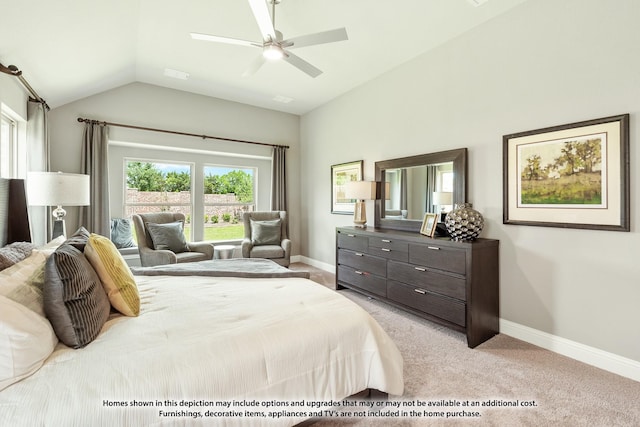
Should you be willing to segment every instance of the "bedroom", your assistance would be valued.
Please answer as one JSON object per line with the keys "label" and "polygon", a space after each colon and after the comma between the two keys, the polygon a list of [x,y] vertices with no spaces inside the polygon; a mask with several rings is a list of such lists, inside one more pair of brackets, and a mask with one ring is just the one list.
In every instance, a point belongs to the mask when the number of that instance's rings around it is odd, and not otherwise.
{"label": "bedroom", "polygon": [[[77,86],[91,86],[92,95],[52,109],[50,117],[53,168],[78,173],[82,126],[75,121],[78,116],[158,127],[181,128],[289,143],[292,147],[288,154],[291,180],[289,189],[295,254],[301,260],[331,271],[335,257],[334,227],[351,224],[351,217],[330,214],[329,169],[332,164],[364,159],[364,179],[373,179],[373,164],[380,160],[462,147],[469,148],[469,199],[488,221],[482,236],[500,240],[500,329],[504,333],[637,380],[640,376],[640,354],[638,265],[638,186],[637,115],[640,108],[640,60],[635,54],[640,38],[635,19],[640,13],[638,1],[618,0],[611,2],[530,0],[302,116],[248,106],[141,83],[111,86],[109,80],[98,83],[77,82]],[[624,113],[631,113],[631,233],[502,225],[502,135]],[[0,100],[24,117],[25,94],[10,77],[0,74]],[[15,62],[31,81],[42,71],[33,58],[28,62]],[[1,63],[13,61],[8,49],[0,52]],[[128,134],[115,128],[113,137],[126,140]],[[203,126],[201,111],[215,112]],[[76,213],[69,209],[70,224]]]}

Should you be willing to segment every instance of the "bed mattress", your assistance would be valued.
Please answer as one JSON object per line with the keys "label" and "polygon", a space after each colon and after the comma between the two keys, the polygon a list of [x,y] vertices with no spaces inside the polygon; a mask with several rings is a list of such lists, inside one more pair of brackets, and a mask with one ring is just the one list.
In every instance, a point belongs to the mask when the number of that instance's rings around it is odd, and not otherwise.
{"label": "bed mattress", "polygon": [[[142,311],[137,318],[113,314],[95,341],[83,349],[74,350],[60,344],[37,373],[0,392],[0,426],[64,426],[245,425],[295,425],[305,417],[286,417],[275,420],[267,417],[226,416],[204,417],[207,410],[223,411],[225,402],[302,401],[337,401],[370,387],[397,396],[403,393],[402,358],[394,343],[369,314],[350,300],[329,289],[303,278],[258,278],[137,276]],[[179,411],[194,412],[191,416],[166,415]]]}

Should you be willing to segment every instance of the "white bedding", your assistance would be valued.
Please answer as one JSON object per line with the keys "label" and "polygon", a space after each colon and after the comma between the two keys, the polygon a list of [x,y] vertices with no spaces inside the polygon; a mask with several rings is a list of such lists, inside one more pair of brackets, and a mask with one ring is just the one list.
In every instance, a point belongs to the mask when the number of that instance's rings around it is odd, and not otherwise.
{"label": "white bedding", "polygon": [[[159,411],[220,411],[221,407],[164,407],[165,401],[277,400],[282,401],[340,400],[370,387],[396,396],[403,393],[402,358],[394,343],[373,319],[359,306],[335,292],[304,278],[254,279],[202,277],[136,276],[141,298],[141,312],[139,317],[112,316],[96,340],[83,349],[74,350],[60,344],[38,372],[0,392],[0,426],[126,426],[179,425],[294,425],[305,418],[278,419],[233,417],[217,418],[161,417]],[[131,408],[131,400],[161,402],[160,406]],[[105,405],[106,401],[127,402],[127,407]]]}

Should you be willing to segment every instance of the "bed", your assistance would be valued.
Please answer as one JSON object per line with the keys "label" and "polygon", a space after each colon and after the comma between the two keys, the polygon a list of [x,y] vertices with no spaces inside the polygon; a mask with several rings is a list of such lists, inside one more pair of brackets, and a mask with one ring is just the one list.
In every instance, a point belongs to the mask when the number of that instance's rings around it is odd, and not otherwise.
{"label": "bed", "polygon": [[[133,276],[139,302],[138,315],[125,315],[111,307],[97,334],[89,343],[73,348],[58,339],[58,330],[48,329],[60,321],[45,310],[46,318],[0,294],[0,340],[5,344],[17,317],[29,315],[37,326],[26,332],[42,335],[30,345],[52,349],[41,351],[41,361],[30,361],[26,374],[14,381],[6,379],[7,354],[0,355],[0,402],[0,425],[67,425],[136,426],[247,425],[292,426],[318,415],[328,405],[370,388],[396,396],[403,393],[402,358],[394,343],[367,312],[338,293],[303,277],[219,277],[212,275],[187,275],[183,270],[179,275],[159,274]],[[7,269],[12,269],[37,255],[45,258],[45,272],[61,255],[64,244],[34,249],[31,255]],[[55,285],[44,283],[45,297],[49,288]]]}

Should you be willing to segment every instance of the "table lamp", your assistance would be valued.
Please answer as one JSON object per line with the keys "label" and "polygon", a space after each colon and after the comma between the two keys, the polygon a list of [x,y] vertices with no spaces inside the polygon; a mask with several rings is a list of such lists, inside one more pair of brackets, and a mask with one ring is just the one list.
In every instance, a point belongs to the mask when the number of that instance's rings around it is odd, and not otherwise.
{"label": "table lamp", "polygon": [[54,219],[51,239],[54,239],[61,235],[66,237],[66,231],[64,218],[67,212],[61,206],[86,206],[90,204],[90,176],[88,175],[57,172],[29,172],[27,178],[27,195],[29,204],[35,206],[57,206],[52,213]]}
{"label": "table lamp", "polygon": [[446,215],[445,208],[446,205],[451,205],[453,200],[453,192],[433,192],[433,205],[439,206],[441,210],[440,217],[440,222],[444,222],[444,219]]}
{"label": "table lamp", "polygon": [[345,193],[345,197],[351,199],[357,199],[354,211],[354,223],[355,227],[366,228],[366,209],[365,200],[376,200],[376,191],[377,187],[375,181],[351,181],[346,184]]}

